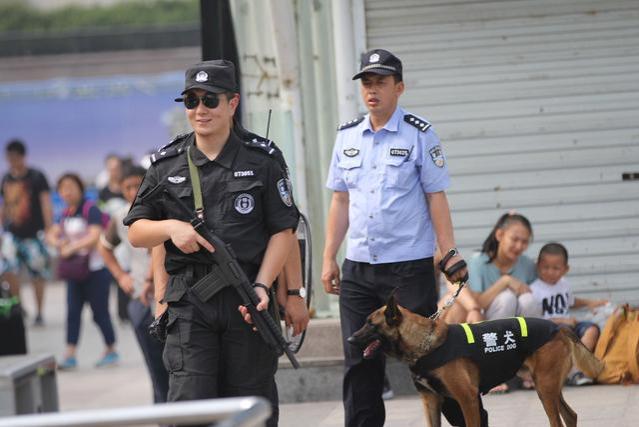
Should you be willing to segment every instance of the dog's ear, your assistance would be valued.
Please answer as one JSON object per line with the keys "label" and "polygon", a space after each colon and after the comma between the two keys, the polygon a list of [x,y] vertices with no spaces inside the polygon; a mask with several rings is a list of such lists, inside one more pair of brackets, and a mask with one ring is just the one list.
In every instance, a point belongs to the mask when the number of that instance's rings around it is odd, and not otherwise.
{"label": "dog's ear", "polygon": [[390,326],[397,326],[401,323],[402,319],[402,315],[396,302],[396,300],[393,292],[387,301],[386,308],[384,312],[386,323]]}

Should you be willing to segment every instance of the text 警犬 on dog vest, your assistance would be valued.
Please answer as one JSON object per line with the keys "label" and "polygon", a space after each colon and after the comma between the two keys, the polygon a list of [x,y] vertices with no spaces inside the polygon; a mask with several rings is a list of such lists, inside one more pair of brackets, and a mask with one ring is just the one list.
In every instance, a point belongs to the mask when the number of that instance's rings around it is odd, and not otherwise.
{"label": "text \u8b66\u72ac on dog vest", "polygon": [[480,377],[479,389],[481,393],[485,393],[495,386],[513,377],[520,368],[524,360],[553,337],[559,328],[555,323],[543,319],[519,317],[480,322],[475,324],[449,324],[447,337],[443,344],[427,355],[419,359],[410,369],[414,372],[426,372],[437,368],[456,358],[469,358],[479,367]]}

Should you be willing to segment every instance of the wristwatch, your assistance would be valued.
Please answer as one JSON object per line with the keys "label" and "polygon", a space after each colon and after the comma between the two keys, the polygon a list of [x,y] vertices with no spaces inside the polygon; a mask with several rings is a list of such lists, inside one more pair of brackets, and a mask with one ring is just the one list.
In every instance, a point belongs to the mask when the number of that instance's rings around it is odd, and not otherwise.
{"label": "wristwatch", "polygon": [[454,257],[460,254],[457,248],[456,247],[452,247],[447,253],[447,256],[450,258]]}
{"label": "wristwatch", "polygon": [[287,295],[290,296],[299,296],[304,299],[306,298],[307,294],[306,289],[303,287],[302,287],[298,289],[291,289],[287,290]]}

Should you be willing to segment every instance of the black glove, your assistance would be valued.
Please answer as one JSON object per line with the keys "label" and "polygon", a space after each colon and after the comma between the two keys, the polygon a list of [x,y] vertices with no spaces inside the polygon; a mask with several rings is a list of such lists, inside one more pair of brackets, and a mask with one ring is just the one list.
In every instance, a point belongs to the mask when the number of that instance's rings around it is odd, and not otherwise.
{"label": "black glove", "polygon": [[159,317],[154,319],[149,326],[148,329],[149,334],[155,339],[161,343],[165,343],[167,335],[168,313],[168,308]]}

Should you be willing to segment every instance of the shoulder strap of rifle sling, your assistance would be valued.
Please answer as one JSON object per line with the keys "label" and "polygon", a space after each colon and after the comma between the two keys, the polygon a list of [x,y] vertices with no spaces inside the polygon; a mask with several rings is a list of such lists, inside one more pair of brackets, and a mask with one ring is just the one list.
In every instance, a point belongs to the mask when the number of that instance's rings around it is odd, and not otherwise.
{"label": "shoulder strap of rifle sling", "polygon": [[191,183],[193,191],[194,202],[195,206],[195,211],[197,216],[200,220],[204,220],[204,213],[203,200],[200,179],[198,168],[196,166],[193,162],[191,156],[190,151],[191,145],[187,149],[187,160],[188,164]]}

